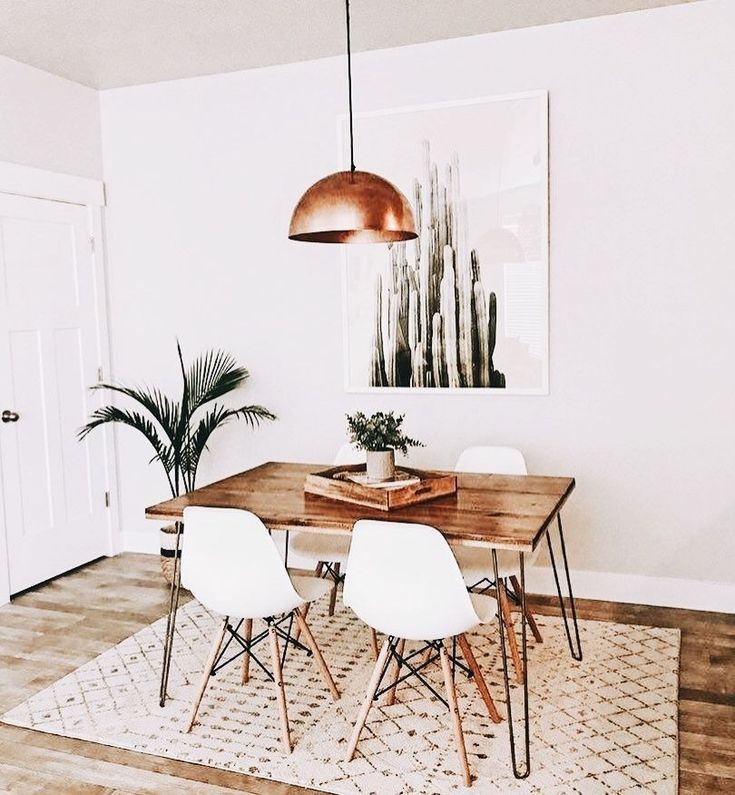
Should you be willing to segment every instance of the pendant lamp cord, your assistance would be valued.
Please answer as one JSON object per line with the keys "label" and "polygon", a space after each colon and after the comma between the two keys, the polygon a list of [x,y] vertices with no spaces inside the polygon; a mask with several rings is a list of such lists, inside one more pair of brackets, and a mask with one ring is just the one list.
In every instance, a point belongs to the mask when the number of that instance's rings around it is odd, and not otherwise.
{"label": "pendant lamp cord", "polygon": [[345,0],[346,12],[347,51],[348,96],[349,106],[349,121],[350,143],[350,161],[351,165],[350,169],[353,173],[356,170],[354,160],[354,140],[353,117],[352,90],[351,46],[350,25],[350,4],[349,0]]}

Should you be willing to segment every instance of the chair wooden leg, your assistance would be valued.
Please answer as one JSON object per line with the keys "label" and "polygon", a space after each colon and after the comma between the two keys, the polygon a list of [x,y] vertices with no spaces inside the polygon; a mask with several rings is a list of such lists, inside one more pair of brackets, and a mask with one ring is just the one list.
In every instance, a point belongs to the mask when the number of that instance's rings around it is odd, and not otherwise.
{"label": "chair wooden leg", "polygon": [[229,619],[230,618],[226,617],[219,628],[205,665],[204,671],[197,694],[193,702],[189,720],[185,732],[190,732],[196,719],[200,704],[207,686],[215,661],[220,650]]}
{"label": "chair wooden leg", "polygon": [[[319,561],[315,569],[315,577],[322,578],[325,564],[324,561]],[[294,638],[297,642],[300,638],[301,632],[301,628],[297,623],[294,633]],[[305,620],[309,610],[312,603],[307,603],[304,608],[303,616]]]}
{"label": "chair wooden leg", "polygon": [[[249,679],[250,655],[249,651],[244,651],[242,663],[242,676],[241,680],[243,685],[248,683]],[[252,619],[245,619],[245,639],[249,642],[252,637]]]}
{"label": "chair wooden leg", "polygon": [[[297,624],[294,631],[294,638],[297,642],[300,638],[301,634],[301,627],[297,620]],[[311,605],[308,601],[304,606],[302,616],[305,620],[308,614]]]}
{"label": "chair wooden leg", "polygon": [[376,692],[379,685],[383,667],[387,658],[389,649],[389,638],[386,638],[380,651],[370,680],[366,690],[365,698],[361,706],[349,741],[345,758],[348,762],[353,758],[362,730],[364,726]]}
{"label": "chair wooden leg", "polygon": [[280,651],[276,629],[272,624],[269,631],[273,672],[276,693],[279,705],[280,718],[282,734],[282,741],[285,753],[290,754],[292,749],[290,735],[285,692],[282,674],[280,658]]}
{"label": "chair wooden leg", "polygon": [[332,676],[314,637],[306,621],[305,617],[299,609],[295,609],[295,617],[299,628],[303,633],[304,637],[311,651],[324,680],[335,701],[339,700],[340,695]]}
{"label": "chair wooden leg", "polygon": [[[391,686],[386,695],[385,705],[390,706],[395,703],[397,686],[397,681],[400,675],[401,664],[396,658],[393,663],[390,676]],[[397,647],[396,651],[399,657],[403,655],[405,648],[405,639],[401,639]]]}
{"label": "chair wooden leg", "polygon": [[339,563],[334,563],[333,568],[335,580],[330,597],[329,612],[329,616],[333,616],[335,611],[336,602],[341,564]]}
{"label": "chair wooden leg", "polygon": [[370,641],[374,659],[377,660],[379,655],[379,647],[377,635],[375,628],[369,627],[370,633]]}
{"label": "chair wooden leg", "polygon": [[503,621],[508,639],[508,643],[516,675],[517,682],[523,684],[523,665],[519,651],[511,613],[508,601],[508,597],[505,586],[503,582],[499,582],[497,589],[498,597]]}
{"label": "chair wooden leg", "polygon": [[467,756],[463,732],[450,661],[442,641],[440,652],[440,657],[444,678],[445,689],[451,714],[457,750],[465,786],[470,787],[472,782]]}
{"label": "chair wooden leg", "polygon": [[486,683],[484,677],[465,634],[462,634],[457,637],[459,646],[466,661],[472,673],[473,680],[487,708],[489,716],[493,722],[500,723],[502,719],[493,700]]}
{"label": "chair wooden leg", "polygon": [[[528,625],[537,643],[543,642],[543,639],[535,619],[527,604],[526,606],[525,616]],[[510,577],[512,585],[515,594],[520,598],[521,594],[521,587],[517,577],[514,575]]]}

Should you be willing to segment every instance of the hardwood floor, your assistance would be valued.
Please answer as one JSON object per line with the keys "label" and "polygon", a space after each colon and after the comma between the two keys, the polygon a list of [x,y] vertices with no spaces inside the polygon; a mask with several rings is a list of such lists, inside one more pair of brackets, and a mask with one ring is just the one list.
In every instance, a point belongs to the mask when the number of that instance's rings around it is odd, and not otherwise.
{"label": "hardwood floor", "polygon": [[[164,614],[167,606],[167,589],[158,570],[158,558],[127,553],[115,558],[103,559],[17,597],[10,605],[0,608],[0,714]],[[735,615],[730,615],[579,600],[578,611],[583,618],[681,628],[682,636],[680,691],[680,793],[735,792]],[[0,724],[0,792],[29,793],[182,793],[246,792],[268,795],[292,795],[307,793],[304,789],[183,762],[159,758]],[[542,596],[532,600],[534,612],[555,613],[553,600]]]}

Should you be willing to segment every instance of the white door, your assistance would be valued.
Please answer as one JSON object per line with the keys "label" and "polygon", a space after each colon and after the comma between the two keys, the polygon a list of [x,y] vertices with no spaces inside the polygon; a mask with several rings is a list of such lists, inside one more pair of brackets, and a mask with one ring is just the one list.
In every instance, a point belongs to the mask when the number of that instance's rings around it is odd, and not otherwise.
{"label": "white door", "polygon": [[95,294],[95,277],[87,208],[78,205],[0,194],[0,498],[4,516],[10,594],[14,593],[108,553],[108,533],[104,442],[99,432],[80,444],[75,435],[87,416],[92,399],[87,387],[96,382],[99,356]]}

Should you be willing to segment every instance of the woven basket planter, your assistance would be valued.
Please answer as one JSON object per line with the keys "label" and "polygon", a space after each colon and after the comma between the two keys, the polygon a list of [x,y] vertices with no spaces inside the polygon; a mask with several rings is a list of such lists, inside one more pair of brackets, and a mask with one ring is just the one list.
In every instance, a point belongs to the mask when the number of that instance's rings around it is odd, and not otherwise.
{"label": "woven basket planter", "polygon": [[[161,571],[166,581],[171,584],[173,580],[174,570],[174,564],[176,553],[176,525],[167,525],[160,528],[160,545],[161,543],[160,555]],[[179,560],[181,557],[183,539],[181,539],[179,549]]]}

